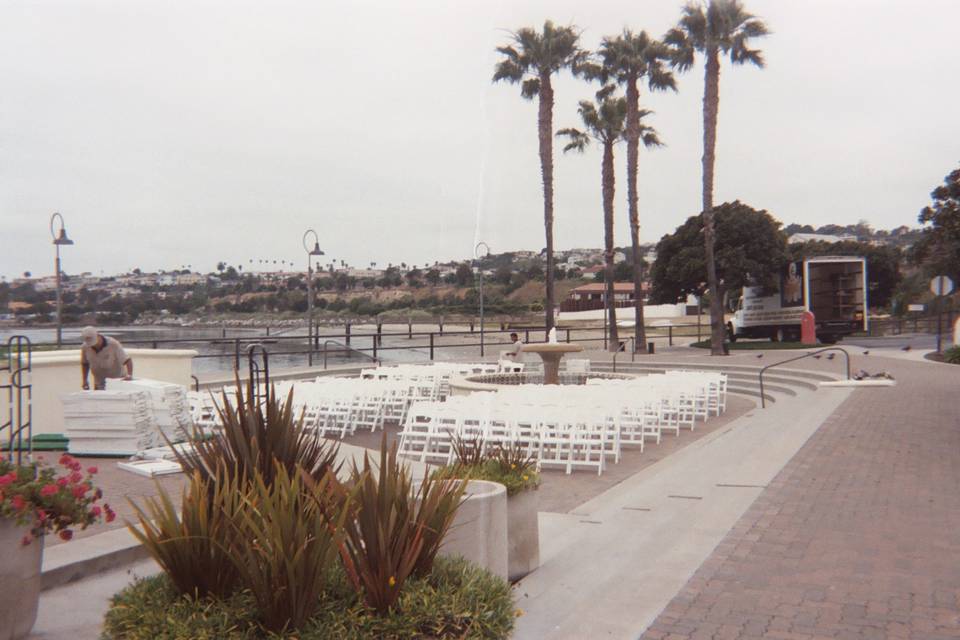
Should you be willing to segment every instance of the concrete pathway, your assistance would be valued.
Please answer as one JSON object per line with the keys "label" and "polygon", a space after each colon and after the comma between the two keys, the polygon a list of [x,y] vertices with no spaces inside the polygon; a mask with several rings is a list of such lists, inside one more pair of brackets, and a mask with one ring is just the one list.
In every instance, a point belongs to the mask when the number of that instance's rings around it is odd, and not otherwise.
{"label": "concrete pathway", "polygon": [[542,515],[542,567],[517,584],[518,606],[526,612],[518,621],[516,638],[637,638],[709,555],[769,482],[851,392],[845,389],[823,389],[794,398],[782,399],[766,410],[756,409],[722,429],[692,444],[565,515]]}
{"label": "concrete pathway", "polygon": [[879,357],[876,363],[896,375],[898,387],[883,390],[857,389],[777,476],[647,631],[643,638],[745,640],[764,638],[817,639],[905,638],[939,640],[960,638],[960,464],[960,412],[956,401],[960,383],[960,366]]}

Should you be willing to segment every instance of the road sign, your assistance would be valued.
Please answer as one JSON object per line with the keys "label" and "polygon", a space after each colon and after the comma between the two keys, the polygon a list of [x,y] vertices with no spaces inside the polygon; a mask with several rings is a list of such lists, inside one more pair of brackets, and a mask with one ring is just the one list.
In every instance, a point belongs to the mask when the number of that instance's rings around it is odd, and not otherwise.
{"label": "road sign", "polygon": [[941,275],[933,277],[930,283],[930,289],[933,294],[939,296],[949,295],[954,289],[954,284],[951,278],[947,276]]}
{"label": "road sign", "polygon": [[908,311],[913,312],[923,312],[925,309],[925,305],[921,304],[909,304],[908,307]]}

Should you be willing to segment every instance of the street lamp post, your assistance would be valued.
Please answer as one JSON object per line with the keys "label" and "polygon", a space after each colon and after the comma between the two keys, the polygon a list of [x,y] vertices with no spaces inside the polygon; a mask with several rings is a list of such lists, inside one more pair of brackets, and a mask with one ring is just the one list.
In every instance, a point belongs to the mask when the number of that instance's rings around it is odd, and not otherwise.
{"label": "street lamp post", "polygon": [[[304,248],[307,253],[308,261],[307,281],[308,299],[308,365],[312,366],[314,344],[313,333],[313,302],[312,279],[312,258],[315,256],[321,256],[325,254],[319,247],[318,236],[314,230],[308,229],[304,234],[302,242]],[[311,248],[308,243],[308,238],[312,233],[315,245]]]}
{"label": "street lamp post", "polygon": [[480,332],[480,354],[481,358],[485,356],[484,331],[484,309],[483,286],[483,279],[482,258],[490,253],[489,247],[486,243],[481,241],[475,247],[475,256],[477,259],[479,278],[479,310]]}
{"label": "street lamp post", "polygon": [[[61,270],[60,247],[75,244],[66,235],[63,217],[58,211],[51,216],[50,223],[50,230],[55,248],[55,267],[56,289],[57,342],[57,349],[61,348],[62,344],[62,303],[61,280]],[[59,220],[59,229],[55,230],[55,224]]]}

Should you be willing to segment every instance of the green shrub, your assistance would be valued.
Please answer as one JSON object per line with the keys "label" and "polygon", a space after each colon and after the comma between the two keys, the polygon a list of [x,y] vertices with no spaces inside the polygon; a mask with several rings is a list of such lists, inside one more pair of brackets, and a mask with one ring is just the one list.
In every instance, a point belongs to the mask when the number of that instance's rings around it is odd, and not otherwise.
{"label": "green shrub", "polygon": [[143,508],[130,500],[141,529],[129,524],[129,529],[169,576],[172,583],[180,593],[203,597],[209,594],[225,597],[234,592],[238,584],[239,574],[230,550],[233,545],[235,521],[247,502],[236,477],[230,479],[223,472],[211,488],[198,472],[194,472],[183,490],[181,508],[178,512],[168,494],[158,484],[159,496],[146,498]]}
{"label": "green shrub", "polygon": [[381,615],[386,615],[399,596],[405,580],[415,572],[423,576],[431,570],[434,558],[462,500],[465,483],[441,479],[425,479],[418,491],[414,491],[412,478],[408,467],[398,462],[396,444],[388,449],[385,434],[381,446],[378,474],[374,474],[369,456],[365,454],[362,471],[355,462],[350,475],[356,507],[354,518],[347,519],[345,551],[341,554],[347,575],[358,593],[362,593],[366,604]]}
{"label": "green shrub", "polygon": [[351,504],[340,495],[340,486],[329,472],[320,482],[313,482],[304,471],[296,471],[291,475],[277,462],[277,469],[270,485],[259,475],[245,496],[245,506],[234,524],[235,534],[231,551],[241,576],[241,584],[251,592],[257,604],[263,626],[272,631],[300,628],[315,612],[320,596],[326,587],[324,577],[335,565],[343,537],[344,525]]}
{"label": "green shrub", "polygon": [[434,473],[435,478],[456,478],[468,480],[482,480],[499,483],[506,487],[508,495],[515,495],[523,491],[535,489],[540,485],[540,476],[538,472],[532,469],[526,471],[504,468],[497,460],[486,460],[480,464],[471,466],[450,465],[439,468]]}
{"label": "green shrub", "polygon": [[326,576],[327,589],[319,600],[317,612],[301,630],[295,633],[272,634],[259,626],[256,602],[248,592],[240,592],[223,600],[210,597],[195,599],[179,595],[165,574],[141,579],[114,596],[104,624],[103,637],[107,640],[249,640],[264,638],[311,640],[346,640],[435,638],[498,639],[509,638],[515,619],[515,610],[508,582],[460,558],[438,558],[431,573],[423,578],[411,578],[406,582],[394,609],[386,616],[374,615],[358,597],[341,572],[335,570]]}
{"label": "green shrub", "polygon": [[499,442],[494,449],[485,446],[482,438],[463,439],[456,436],[451,442],[457,462],[440,468],[433,473],[433,477],[440,479],[458,478],[470,480],[482,480],[500,483],[506,487],[508,495],[514,495],[523,491],[538,488],[540,481],[540,476],[536,469],[536,460],[531,453],[518,442],[512,442],[505,445]]}
{"label": "green shrub", "polygon": [[192,440],[195,450],[183,452],[174,446],[178,460],[187,474],[197,471],[208,482],[222,465],[230,473],[235,472],[251,480],[257,472],[269,485],[279,462],[288,474],[292,474],[298,469],[303,469],[319,482],[330,469],[336,474],[340,467],[336,462],[339,444],[324,438],[317,438],[304,427],[302,412],[298,419],[293,413],[293,389],[284,402],[279,399],[272,385],[262,406],[249,391],[245,394],[238,378],[235,400],[232,404],[225,391],[217,410],[223,425],[212,437],[204,439],[196,431]]}
{"label": "green shrub", "polygon": [[943,356],[944,362],[955,364],[960,364],[960,345],[951,347],[943,352]]}

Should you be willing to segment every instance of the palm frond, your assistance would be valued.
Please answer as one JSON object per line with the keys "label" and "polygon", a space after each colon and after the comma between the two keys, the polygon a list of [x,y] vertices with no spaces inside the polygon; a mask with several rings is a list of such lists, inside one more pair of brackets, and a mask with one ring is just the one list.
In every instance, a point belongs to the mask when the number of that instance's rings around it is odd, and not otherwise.
{"label": "palm frond", "polygon": [[539,78],[530,78],[523,81],[521,88],[521,94],[523,98],[530,100],[539,94],[540,88],[540,82]]}
{"label": "palm frond", "polygon": [[587,134],[574,128],[565,128],[557,131],[557,137],[566,136],[571,140],[563,147],[563,152],[576,151],[583,152],[589,144],[590,138]]}

